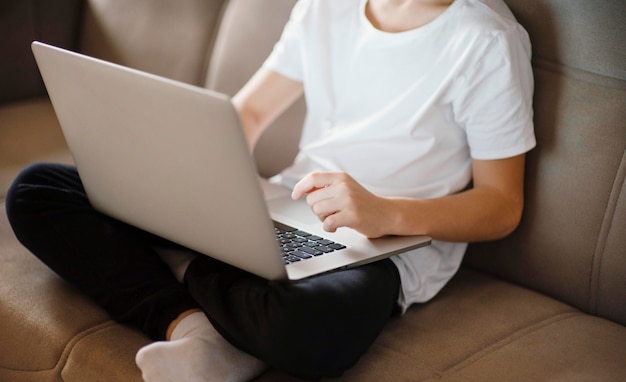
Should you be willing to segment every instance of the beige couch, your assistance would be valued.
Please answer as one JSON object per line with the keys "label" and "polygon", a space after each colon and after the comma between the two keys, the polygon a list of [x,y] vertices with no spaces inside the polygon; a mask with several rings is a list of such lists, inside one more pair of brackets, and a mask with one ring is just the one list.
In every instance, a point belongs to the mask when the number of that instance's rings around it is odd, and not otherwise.
{"label": "beige couch", "polygon": [[[510,0],[506,1],[529,32],[533,42],[536,85],[535,110],[538,147],[529,155],[526,211],[520,228],[508,238],[497,242],[471,245],[464,267],[435,300],[410,309],[402,318],[392,320],[365,356],[341,379],[352,381],[412,381],[440,379],[454,381],[626,381],[626,53],[626,4],[621,0]],[[294,0],[65,0],[50,2],[11,0],[0,5],[0,202],[17,171],[28,163],[45,160],[72,162],[29,53],[28,41],[39,39],[168,77],[232,94],[242,85],[267,54],[280,31]],[[133,354],[149,340],[138,331],[111,321],[104,312],[50,271],[18,243],[11,232],[1,202],[0,215],[0,381],[140,381]],[[256,154],[261,173],[272,175],[291,159],[304,109],[301,102],[267,134]],[[276,370],[269,370],[258,381],[292,380]],[[292,149],[278,149],[267,143],[274,138],[291,144]]]}

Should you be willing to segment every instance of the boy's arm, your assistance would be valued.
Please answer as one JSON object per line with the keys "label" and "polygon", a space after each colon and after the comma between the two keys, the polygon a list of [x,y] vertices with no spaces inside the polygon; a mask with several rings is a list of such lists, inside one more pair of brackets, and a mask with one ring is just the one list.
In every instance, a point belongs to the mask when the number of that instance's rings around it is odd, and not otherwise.
{"label": "boy's arm", "polygon": [[232,101],[239,114],[251,151],[262,133],[271,123],[278,116],[303,94],[303,87],[302,83],[288,78],[278,73],[263,67],[261,67],[255,74],[233,98]]}
{"label": "boy's arm", "polygon": [[373,195],[362,187],[347,174],[323,172],[310,174],[297,184],[293,192],[293,197],[297,199],[306,195],[307,201],[316,215],[324,222],[324,228],[331,232],[342,226],[353,228],[367,236],[373,238],[389,234],[402,235],[425,234],[442,241],[463,242],[494,240],[505,236],[516,228],[520,221],[523,208],[523,187],[525,154],[510,158],[497,160],[473,160],[473,188],[460,193],[444,197],[432,199],[388,198]]}

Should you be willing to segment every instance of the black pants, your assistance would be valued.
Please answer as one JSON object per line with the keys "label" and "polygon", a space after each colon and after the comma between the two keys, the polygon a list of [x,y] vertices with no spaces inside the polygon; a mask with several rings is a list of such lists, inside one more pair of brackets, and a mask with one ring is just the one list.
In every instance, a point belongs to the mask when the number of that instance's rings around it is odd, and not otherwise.
{"label": "black pants", "polygon": [[325,376],[336,376],[353,365],[372,343],[395,310],[400,284],[397,270],[389,259],[351,269],[329,273],[295,282],[275,282],[266,280],[205,256],[198,256],[190,265],[185,276],[185,284],[178,283],[154,250],[154,246],[177,246],[172,243],[99,213],[89,203],[75,167],[53,164],[37,164],[23,170],[9,190],[6,201],[8,218],[17,237],[26,247],[63,278],[74,284],[101,306],[116,320],[134,325],[155,340],[162,339],[169,324],[183,311],[199,307],[204,310],[216,329],[232,344],[274,366],[294,375],[313,379]]}

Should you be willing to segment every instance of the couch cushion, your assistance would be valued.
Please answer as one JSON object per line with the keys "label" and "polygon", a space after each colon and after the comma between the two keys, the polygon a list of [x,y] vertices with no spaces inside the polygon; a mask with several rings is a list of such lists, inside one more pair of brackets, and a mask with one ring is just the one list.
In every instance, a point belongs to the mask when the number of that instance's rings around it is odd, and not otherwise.
{"label": "couch cushion", "polygon": [[[414,381],[433,380],[460,381],[553,381],[586,380],[619,381],[626,372],[625,328],[609,321],[584,314],[574,308],[532,291],[468,270],[461,270],[437,298],[428,303],[412,307],[403,317],[392,320],[362,359],[339,380],[350,381]],[[257,381],[288,381],[292,379],[273,370]]]}
{"label": "couch cushion", "polygon": [[[232,96],[239,90],[261,65],[272,49],[279,37],[296,0],[229,0],[226,5],[217,34],[213,52],[210,59],[206,83],[206,87]],[[301,98],[269,127],[259,141],[255,150],[255,158],[260,174],[267,177],[275,174],[291,163],[297,152],[298,142],[305,112],[305,98]]]}
{"label": "couch cushion", "polygon": [[533,45],[533,54],[535,58],[552,63],[557,67],[564,66],[605,77],[626,80],[626,67],[624,63],[626,48],[623,42],[626,34],[624,27],[626,23],[626,5],[623,0],[605,0],[592,2],[587,0],[505,0],[520,22],[529,31]]}
{"label": "couch cushion", "polygon": [[469,358],[464,362],[444,372],[438,380],[449,381],[621,381],[626,371],[624,367],[626,332],[624,328],[612,322],[582,314],[563,315],[530,328],[522,333],[507,338]]}
{"label": "couch cushion", "polygon": [[621,190],[615,193],[608,206],[615,212],[611,217],[608,213],[605,229],[606,240],[601,243],[604,247],[598,248],[600,256],[594,263],[590,293],[589,308],[593,313],[620,323],[626,326],[626,304],[623,299],[616,298],[615,296],[624,296],[626,289],[626,277],[623,270],[626,269],[626,250],[624,246],[624,236],[626,232],[626,220],[624,212],[626,207],[626,166],[622,165],[620,176],[622,180]]}
{"label": "couch cushion", "polygon": [[210,49],[216,22],[220,13],[223,0],[208,1],[204,0],[157,1],[149,0],[120,1],[106,0],[88,0],[80,49],[83,53],[134,68],[196,85],[202,85],[205,73],[207,55]]}
{"label": "couch cushion", "polygon": [[626,166],[626,71],[626,45],[620,42],[626,40],[624,3],[620,0],[591,3],[583,0],[569,1],[551,0],[540,2],[521,0],[508,0],[521,23],[527,27],[533,44],[536,87],[534,105],[538,146],[529,155],[527,170],[527,200],[522,224],[512,236],[499,242],[471,246],[467,259],[467,264],[541,291],[584,310],[626,324],[626,235],[622,234],[626,221],[626,209],[617,207],[624,205]]}
{"label": "couch cushion", "polygon": [[72,49],[76,46],[83,1],[79,0],[48,1],[26,0],[10,0],[0,2],[0,51],[2,55],[0,62],[0,103],[36,96],[40,96],[46,93],[30,48],[30,43],[35,40],[43,41],[55,45]]}
{"label": "couch cushion", "polygon": [[0,199],[4,197],[9,186],[16,174],[27,164],[37,161],[51,161],[71,164],[72,160],[50,101],[45,97],[0,105]]}

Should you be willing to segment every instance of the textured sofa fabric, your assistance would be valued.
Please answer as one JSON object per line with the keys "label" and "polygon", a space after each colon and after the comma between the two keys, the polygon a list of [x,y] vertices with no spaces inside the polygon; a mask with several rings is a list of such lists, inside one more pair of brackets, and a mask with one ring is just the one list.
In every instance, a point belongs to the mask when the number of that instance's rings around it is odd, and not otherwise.
{"label": "textured sofa fabric", "polygon": [[[363,358],[340,379],[348,381],[622,381],[626,375],[626,100],[626,34],[626,4],[621,0],[506,0],[531,37],[536,84],[535,117],[538,146],[530,153],[527,168],[527,202],[522,224],[510,237],[496,242],[472,244],[462,269],[434,300],[411,308],[403,317],[393,319]],[[65,38],[57,42],[95,56],[171,78],[233,94],[257,68],[277,38],[295,0],[97,0],[52,2],[12,0],[0,3],[0,31],[10,31],[10,40],[0,40],[11,54],[0,56],[0,157],[0,202],[16,172],[25,164],[40,161],[72,161],[25,44],[45,29]],[[102,310],[44,266],[16,241],[7,223],[4,202],[0,207],[0,381],[141,381],[134,359],[136,350],[150,341],[139,331],[113,322]],[[301,101],[270,129],[255,153],[260,173],[271,176],[289,161],[294,153],[305,106]],[[289,381],[294,379],[276,370],[268,370],[258,381]],[[50,30],[36,25],[55,25]],[[282,147],[272,144],[278,137]]]}
{"label": "textured sofa fabric", "polygon": [[29,47],[30,41],[35,40],[45,41],[55,45],[67,48],[75,48],[78,40],[83,0],[62,0],[63,6],[58,6],[59,1],[23,0],[25,1],[0,1],[0,49],[3,58],[0,62],[0,102],[18,100],[16,99],[45,95],[45,90]]}
{"label": "textured sofa fabric", "polygon": [[626,36],[623,26],[626,21],[626,3],[618,1],[605,1],[592,4],[582,1],[510,1],[512,8],[529,31],[534,48],[533,64],[536,81],[534,108],[538,146],[529,156],[525,215],[521,227],[510,237],[505,240],[473,247],[471,252],[480,255],[467,257],[469,263],[481,270],[494,273],[511,281],[539,290],[586,312],[613,320],[626,326],[626,233],[625,184],[626,110],[626,48],[622,42]]}

